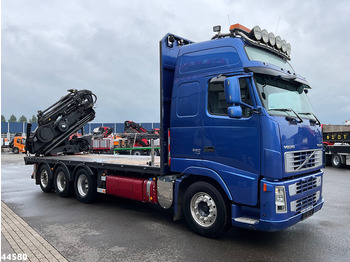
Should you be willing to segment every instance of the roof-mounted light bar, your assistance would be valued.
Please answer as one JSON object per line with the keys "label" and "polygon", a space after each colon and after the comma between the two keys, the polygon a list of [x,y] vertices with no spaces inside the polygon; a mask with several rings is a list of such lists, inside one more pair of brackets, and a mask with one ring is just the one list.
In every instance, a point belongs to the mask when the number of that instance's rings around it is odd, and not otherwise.
{"label": "roof-mounted light bar", "polygon": [[270,33],[265,29],[262,30],[259,26],[256,26],[251,30],[239,24],[233,24],[230,28],[231,35],[239,35],[248,40],[251,44],[266,48],[287,59],[290,60],[291,45],[284,40],[282,40],[280,36],[276,36],[272,33]]}

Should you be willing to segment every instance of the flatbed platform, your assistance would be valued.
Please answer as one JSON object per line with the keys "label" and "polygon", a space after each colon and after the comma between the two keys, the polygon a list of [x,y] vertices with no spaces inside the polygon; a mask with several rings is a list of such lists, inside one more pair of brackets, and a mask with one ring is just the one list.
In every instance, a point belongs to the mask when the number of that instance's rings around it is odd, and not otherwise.
{"label": "flatbed platform", "polygon": [[103,168],[111,170],[116,170],[132,172],[138,172],[150,174],[159,175],[160,173],[160,157],[155,155],[154,160],[154,164],[152,167],[150,164],[151,160],[151,156],[139,156],[119,155],[97,154],[79,154],[75,155],[69,155],[47,156],[26,156],[24,159],[26,165],[36,164],[38,163],[45,162],[49,164],[54,164],[63,163],[68,166],[78,166],[79,164],[83,164],[91,168]]}

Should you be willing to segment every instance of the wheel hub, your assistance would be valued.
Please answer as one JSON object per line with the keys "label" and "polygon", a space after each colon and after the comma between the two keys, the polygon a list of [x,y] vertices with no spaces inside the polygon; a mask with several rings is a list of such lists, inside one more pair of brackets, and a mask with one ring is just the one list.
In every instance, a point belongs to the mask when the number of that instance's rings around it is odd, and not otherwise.
{"label": "wheel hub", "polygon": [[48,172],[45,170],[44,169],[41,173],[40,180],[41,180],[41,184],[45,187],[49,186],[48,185],[48,179],[49,181],[48,176]]}
{"label": "wheel hub", "polygon": [[88,180],[86,176],[84,175],[80,175],[77,182],[77,187],[79,194],[83,197],[85,197],[87,194],[89,189]]}
{"label": "wheel hub", "polygon": [[66,187],[66,180],[63,172],[59,172],[57,175],[57,187],[60,192],[64,191],[64,190]]}
{"label": "wheel hub", "polygon": [[190,206],[193,219],[200,225],[204,227],[208,227],[214,224],[215,221],[217,216],[217,210],[215,202],[212,197],[208,194],[204,192],[199,192],[194,195],[191,200],[191,206]]}

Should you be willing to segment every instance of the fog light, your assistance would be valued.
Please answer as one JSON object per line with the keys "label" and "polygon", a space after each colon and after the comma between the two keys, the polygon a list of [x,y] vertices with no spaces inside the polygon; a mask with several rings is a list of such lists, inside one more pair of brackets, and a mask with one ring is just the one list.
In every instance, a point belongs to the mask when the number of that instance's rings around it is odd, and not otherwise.
{"label": "fog light", "polygon": [[267,44],[269,41],[268,33],[266,29],[264,29],[261,31],[262,39],[263,43]]}
{"label": "fog light", "polygon": [[268,34],[269,39],[269,43],[273,48],[275,46],[275,42],[276,43],[274,34],[271,32]]}
{"label": "fog light", "polygon": [[262,31],[260,27],[259,26],[255,26],[251,31],[252,36],[257,40],[260,41],[262,37]]}
{"label": "fog light", "polygon": [[287,46],[287,50],[286,53],[289,57],[291,53],[291,46],[288,42]]}
{"label": "fog light", "polygon": [[277,49],[281,49],[282,45],[281,41],[282,43],[282,41],[280,36],[276,36],[275,39],[276,44],[275,42],[275,44]]}
{"label": "fog light", "polygon": [[287,50],[287,42],[284,40],[283,39],[281,43],[282,45],[282,51],[285,53]]}

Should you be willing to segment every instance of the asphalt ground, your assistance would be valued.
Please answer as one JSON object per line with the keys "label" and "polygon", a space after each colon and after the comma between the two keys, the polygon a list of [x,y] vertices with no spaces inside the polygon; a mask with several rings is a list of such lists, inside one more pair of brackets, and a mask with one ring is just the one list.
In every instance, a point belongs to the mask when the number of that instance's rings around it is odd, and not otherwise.
{"label": "asphalt ground", "polygon": [[[350,253],[350,168],[335,169],[331,167],[326,167],[324,179],[324,193],[325,203],[323,209],[304,221],[282,231],[270,233],[233,228],[217,239],[208,239],[192,233],[184,221],[173,222],[171,213],[154,206],[114,197],[101,195],[94,204],[81,204],[74,198],[61,198],[54,193],[43,193],[30,177],[32,172],[32,166],[24,166],[23,155],[14,155],[10,153],[1,153],[1,185],[2,213],[2,217],[7,216],[7,223],[11,223],[11,213],[17,221],[24,220],[18,224],[28,226],[23,237],[29,234],[43,239],[37,241],[43,243],[40,253],[51,255],[62,256],[61,260],[76,261],[328,261],[349,261]],[[17,253],[5,236],[4,218],[2,224],[1,246],[2,254]],[[38,261],[31,255],[31,261]]]}

